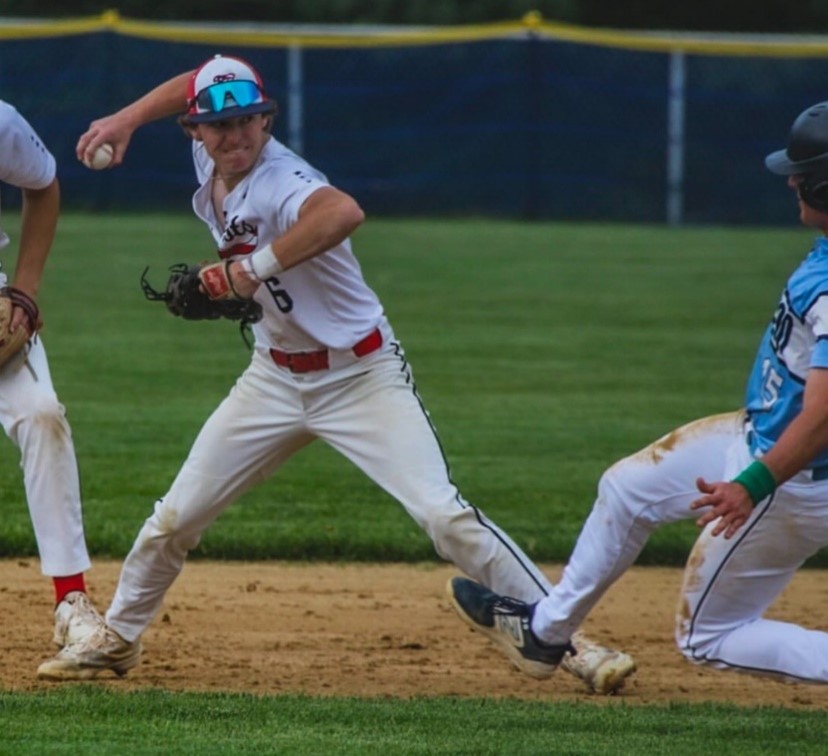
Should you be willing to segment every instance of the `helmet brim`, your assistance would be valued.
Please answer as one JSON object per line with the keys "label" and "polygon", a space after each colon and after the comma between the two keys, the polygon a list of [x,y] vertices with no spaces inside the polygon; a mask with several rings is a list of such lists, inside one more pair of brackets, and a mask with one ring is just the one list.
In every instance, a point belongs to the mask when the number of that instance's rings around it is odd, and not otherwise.
{"label": "helmet brim", "polygon": [[242,107],[236,107],[226,108],[217,112],[208,112],[188,114],[185,116],[187,121],[194,124],[207,123],[258,114],[273,114],[276,110],[276,103],[272,100],[268,100],[263,102]]}
{"label": "helmet brim", "polygon": [[794,161],[789,158],[787,150],[779,150],[768,155],[765,159],[765,165],[772,172],[778,174],[787,176],[800,174],[804,174],[828,168],[828,152],[822,154],[814,157],[799,161]]}

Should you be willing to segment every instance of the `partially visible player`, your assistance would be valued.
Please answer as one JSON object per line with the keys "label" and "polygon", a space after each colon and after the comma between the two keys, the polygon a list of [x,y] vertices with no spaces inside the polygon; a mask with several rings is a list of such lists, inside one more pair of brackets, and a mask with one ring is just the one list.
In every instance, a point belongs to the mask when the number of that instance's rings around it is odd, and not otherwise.
{"label": "partially visible player", "polygon": [[684,426],[611,467],[600,480],[597,499],[560,580],[547,597],[534,604],[501,596],[470,580],[453,577],[447,588],[452,604],[470,625],[490,637],[520,669],[555,668],[577,628],[607,589],[634,562],[650,534],[662,524],[695,517],[703,529],[687,562],[676,619],[675,636],[684,657],[695,663],[795,682],[828,683],[828,633],[765,618],[764,614],[806,560],[828,544],[828,105],[826,101],[805,110],[793,123],[787,148],[765,158],[770,171],[788,176],[788,185],[797,193],[801,223],[822,232],[805,259],[789,278],[761,343],[746,388],[746,411],[705,418]]}
{"label": "partially visible player", "polygon": [[[84,574],[91,566],[84,535],[78,472],[71,432],[53,386],[42,340],[21,306],[15,306],[9,332],[21,327],[29,329],[30,338],[23,352],[0,368],[0,422],[9,438],[20,450],[26,496],[38,548],[42,573],[52,577],[56,598],[54,641],[60,647],[87,634],[103,623],[87,595]],[[29,123],[10,105],[0,100],[0,180],[22,191],[22,216],[17,258],[12,286],[13,294],[34,310],[45,264],[54,239],[60,208],[60,192],[55,161]],[[0,229],[0,248],[9,246],[10,238]],[[0,268],[0,286],[8,287],[7,275]]]}
{"label": "partially visible player", "polygon": [[[193,199],[196,215],[207,224],[221,259],[227,259],[231,288],[260,302],[265,317],[253,326],[255,348],[250,365],[204,425],[169,492],[159,500],[126,559],[114,599],[106,615],[108,629],[66,649],[40,668],[42,677],[61,680],[92,677],[105,668],[121,674],[139,662],[140,639],[205,529],[246,490],[273,474],[289,457],[320,438],[354,463],[400,503],[431,538],[439,555],[493,588],[536,601],[552,588],[547,578],[500,528],[463,498],[452,480],[443,450],[414,383],[410,365],[376,295],[364,279],[349,238],[365,217],[356,200],[332,186],[325,176],[270,135],[276,104],[266,96],[260,76],[245,60],[216,56],[195,71],[173,78],[111,117],[95,121],[78,142],[78,158],[85,159],[103,142],[112,143],[118,165],[134,129],[152,120],[184,112],[182,124],[190,136],[199,187]],[[578,639],[581,652],[573,659],[573,672],[600,693],[615,691],[635,668],[630,656]]]}

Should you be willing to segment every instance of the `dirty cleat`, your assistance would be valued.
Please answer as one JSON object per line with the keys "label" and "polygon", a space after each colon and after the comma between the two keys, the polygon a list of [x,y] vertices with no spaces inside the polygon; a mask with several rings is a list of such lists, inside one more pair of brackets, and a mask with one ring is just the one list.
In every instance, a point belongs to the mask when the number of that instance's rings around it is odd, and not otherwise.
{"label": "dirty cleat", "polygon": [[53,641],[58,648],[76,643],[95,632],[95,630],[104,625],[104,620],[95,608],[87,594],[81,591],[74,591],[67,594],[55,609],[55,625],[53,637]]}
{"label": "dirty cleat", "polygon": [[578,632],[572,637],[577,651],[577,656],[565,655],[560,667],[582,681],[590,691],[602,695],[610,695],[619,691],[624,685],[627,679],[636,669],[636,664],[633,658],[625,653],[596,644]]}
{"label": "dirty cleat", "polygon": [[95,677],[104,670],[111,670],[121,677],[131,668],[137,665],[140,659],[141,649],[140,639],[129,643],[107,625],[103,624],[90,635],[73,644],[67,645],[53,658],[42,663],[38,669],[37,675],[41,679],[57,681],[70,680],[87,680]]}
{"label": "dirty cleat", "polygon": [[486,635],[493,640],[519,670],[537,679],[544,679],[551,676],[567,652],[576,653],[574,647],[569,643],[557,645],[548,645],[539,640],[531,630],[531,622],[534,606],[513,598],[501,596],[473,581],[462,577],[454,577],[447,583],[446,592],[453,606],[463,620],[472,627]]}

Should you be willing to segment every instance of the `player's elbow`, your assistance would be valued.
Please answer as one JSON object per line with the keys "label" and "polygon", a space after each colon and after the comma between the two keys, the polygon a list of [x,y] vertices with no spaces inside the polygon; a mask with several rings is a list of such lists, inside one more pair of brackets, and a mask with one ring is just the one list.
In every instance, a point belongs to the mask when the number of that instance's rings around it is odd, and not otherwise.
{"label": "player's elbow", "polygon": [[331,248],[351,236],[365,219],[364,213],[358,204],[348,196],[337,203],[336,211],[328,216],[328,222],[325,231],[325,248]]}
{"label": "player's elbow", "polygon": [[332,187],[324,187],[313,193],[302,206],[299,212],[299,219],[322,233],[332,246],[349,236],[365,220],[365,215],[362,209],[353,197]]}
{"label": "player's elbow", "polygon": [[365,213],[357,202],[352,197],[348,197],[341,204],[339,215],[341,226],[348,236],[359,227],[365,221]]}
{"label": "player's elbow", "polygon": [[47,186],[39,189],[22,188],[23,203],[38,216],[39,220],[52,216],[56,217],[59,211],[61,195],[60,192],[60,185],[56,176]]}

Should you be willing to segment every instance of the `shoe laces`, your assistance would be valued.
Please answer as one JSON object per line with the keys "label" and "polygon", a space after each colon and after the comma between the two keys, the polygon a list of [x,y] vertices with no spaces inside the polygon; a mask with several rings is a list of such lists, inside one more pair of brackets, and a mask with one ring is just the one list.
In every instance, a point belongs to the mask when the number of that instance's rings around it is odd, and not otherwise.
{"label": "shoe laces", "polygon": [[492,611],[495,615],[523,617],[528,618],[530,614],[530,609],[529,605],[522,601],[508,596],[500,596],[492,604]]}
{"label": "shoe laces", "polygon": [[64,615],[65,621],[68,623],[73,621],[85,624],[103,624],[103,620],[101,615],[86,594],[79,593],[70,599],[66,597],[61,603],[67,606],[68,608]]}
{"label": "shoe laces", "polygon": [[93,604],[86,594],[81,592],[75,592],[74,594],[70,594],[63,599],[66,603],[73,607],[75,611],[94,611]]}
{"label": "shoe laces", "polygon": [[572,656],[576,655],[577,651],[571,641],[564,644],[550,644],[537,637],[531,628],[531,621],[532,607],[525,602],[511,597],[504,596],[499,598],[492,604],[492,611],[494,615],[509,616],[520,618],[529,634],[533,637],[535,642],[541,647],[556,649],[561,648],[563,653],[568,653]]}
{"label": "shoe laces", "polygon": [[65,595],[58,604],[58,606],[63,605],[75,607],[80,604],[86,596],[86,594],[80,591],[71,591]]}
{"label": "shoe laces", "polygon": [[98,623],[92,632],[74,644],[72,650],[75,652],[80,652],[92,650],[97,651],[109,651],[114,647],[123,646],[126,642],[104,623]]}

